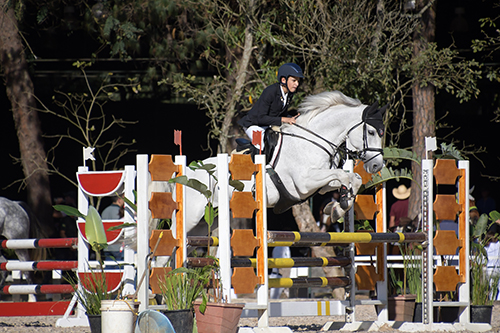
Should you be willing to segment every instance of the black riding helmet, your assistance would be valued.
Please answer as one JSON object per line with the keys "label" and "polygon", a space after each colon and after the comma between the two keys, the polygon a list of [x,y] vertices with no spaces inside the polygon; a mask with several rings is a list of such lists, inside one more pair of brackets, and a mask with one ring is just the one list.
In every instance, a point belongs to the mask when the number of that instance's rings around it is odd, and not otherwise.
{"label": "black riding helmet", "polygon": [[283,65],[278,69],[278,80],[282,85],[287,86],[281,82],[281,77],[285,77],[287,82],[290,76],[301,78],[304,78],[302,70],[297,64],[293,63],[287,63]]}

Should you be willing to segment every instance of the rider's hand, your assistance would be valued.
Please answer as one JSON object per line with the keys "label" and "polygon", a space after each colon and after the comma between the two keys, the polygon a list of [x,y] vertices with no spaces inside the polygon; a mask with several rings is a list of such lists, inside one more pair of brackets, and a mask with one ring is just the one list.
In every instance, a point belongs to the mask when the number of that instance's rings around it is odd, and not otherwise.
{"label": "rider's hand", "polygon": [[291,124],[295,124],[296,120],[296,118],[301,114],[298,114],[293,117],[283,117],[281,118],[282,124],[284,123]]}

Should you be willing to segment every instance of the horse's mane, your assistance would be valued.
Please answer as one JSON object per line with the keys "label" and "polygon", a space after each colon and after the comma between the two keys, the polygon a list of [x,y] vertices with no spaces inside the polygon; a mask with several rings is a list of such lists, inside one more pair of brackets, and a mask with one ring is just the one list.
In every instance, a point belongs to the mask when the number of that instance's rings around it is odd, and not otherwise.
{"label": "horse's mane", "polygon": [[352,98],[345,95],[339,91],[326,91],[315,95],[311,95],[307,96],[299,106],[298,112],[302,115],[297,118],[297,123],[302,125],[306,124],[313,118],[320,113],[324,111],[333,106],[340,105],[345,105],[351,107],[356,107],[361,105],[362,103],[357,99]]}

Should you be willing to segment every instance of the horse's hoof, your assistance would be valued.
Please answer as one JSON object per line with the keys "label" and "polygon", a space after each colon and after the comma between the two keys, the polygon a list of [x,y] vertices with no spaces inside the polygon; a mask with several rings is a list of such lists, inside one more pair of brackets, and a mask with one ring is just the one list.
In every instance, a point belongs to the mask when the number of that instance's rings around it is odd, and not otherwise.
{"label": "horse's hoof", "polygon": [[343,215],[339,212],[339,208],[340,206],[338,202],[329,202],[325,207],[323,211],[325,214],[329,215],[332,223],[337,222],[342,216]]}
{"label": "horse's hoof", "polygon": [[340,207],[344,210],[346,210],[349,206],[348,199],[349,191],[345,185],[342,185],[340,189],[340,199],[339,197]]}

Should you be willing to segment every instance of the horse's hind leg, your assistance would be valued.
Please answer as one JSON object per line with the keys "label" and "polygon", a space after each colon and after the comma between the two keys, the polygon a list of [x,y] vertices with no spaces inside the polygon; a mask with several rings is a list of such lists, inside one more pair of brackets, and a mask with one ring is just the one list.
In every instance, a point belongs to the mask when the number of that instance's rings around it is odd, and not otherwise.
{"label": "horse's hind leg", "polygon": [[[7,277],[7,271],[2,270],[0,273],[0,287],[3,287],[6,279]],[[4,256],[0,254],[0,263],[2,263],[7,261],[5,257]]]}

